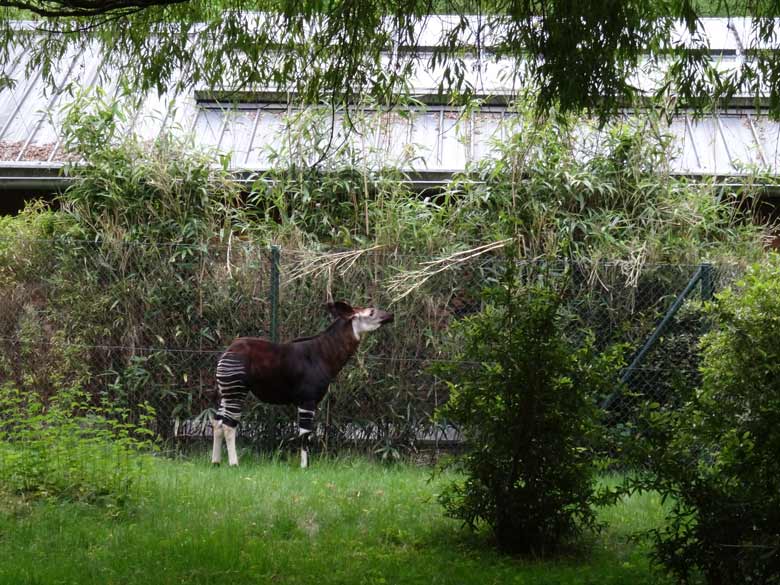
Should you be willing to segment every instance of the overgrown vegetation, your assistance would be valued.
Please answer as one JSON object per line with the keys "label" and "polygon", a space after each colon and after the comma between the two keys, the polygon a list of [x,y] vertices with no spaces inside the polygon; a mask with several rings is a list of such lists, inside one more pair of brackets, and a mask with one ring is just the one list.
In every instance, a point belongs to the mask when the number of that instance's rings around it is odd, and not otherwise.
{"label": "overgrown vegetation", "polygon": [[46,402],[36,393],[22,393],[10,386],[4,385],[0,387],[0,492],[5,500],[16,496],[119,505],[140,494],[139,489],[150,464],[148,457],[154,445],[148,422],[153,416],[153,408],[143,404],[143,414],[136,423],[131,420],[129,411],[114,406],[106,400],[96,404],[93,397],[77,389],[62,389]]}
{"label": "overgrown vegetation", "polygon": [[702,339],[701,384],[694,388],[679,387],[683,393],[673,409],[654,403],[647,404],[636,462],[641,474],[628,484],[632,489],[655,490],[672,503],[666,526],[652,531],[655,559],[681,582],[687,583],[700,573],[710,585],[742,581],[763,584],[777,583],[780,575],[780,508],[778,483],[780,476],[777,454],[780,447],[780,364],[777,338],[780,333],[780,264],[775,256],[752,268],[733,288],[723,291],[708,308],[713,330]]}
{"label": "overgrown vegetation", "polygon": [[128,99],[109,98],[100,90],[80,93],[66,109],[62,127],[65,147],[74,159],[83,161],[77,168],[77,180],[59,201],[67,227],[65,234],[74,239],[95,242],[164,244],[170,246],[186,244],[197,249],[182,248],[185,260],[208,243],[224,243],[242,221],[238,185],[213,166],[215,159],[212,153],[198,152],[188,148],[186,141],[168,134],[151,143],[141,143],[134,134],[125,132],[129,116]]}
{"label": "overgrown vegetation", "polygon": [[[80,386],[95,397],[106,391],[117,404],[130,407],[147,400],[157,408],[153,429],[164,436],[192,430],[183,423],[208,419],[215,357],[235,335],[269,335],[270,243],[282,245],[281,339],[313,334],[326,320],[320,304],[334,298],[392,308],[399,325],[372,339],[322,407],[324,430],[319,442],[323,449],[357,445],[392,459],[415,449],[419,434],[431,429],[431,412],[446,401],[446,390],[424,371],[428,362],[450,358],[443,334],[453,323],[480,309],[479,290],[497,277],[503,247],[510,246],[524,259],[539,257],[576,265],[577,287],[570,291],[571,310],[587,317],[603,344],[619,335],[635,344],[644,335],[678,280],[660,278],[650,263],[743,262],[760,256],[766,227],[753,221],[751,188],[728,192],[711,185],[693,184],[663,173],[668,147],[655,117],[616,124],[599,133],[535,117],[532,108],[518,104],[494,159],[473,166],[438,193],[418,194],[363,141],[336,136],[340,149],[331,154],[326,112],[309,111],[292,115],[278,150],[272,154],[276,169],[261,177],[247,193],[236,187],[212,153],[192,152],[185,139],[167,135],[150,144],[139,144],[124,129],[130,116],[121,102],[101,96],[78,99],[67,117],[65,142],[85,163],[71,169],[77,179],[52,210],[36,202],[17,217],[0,219],[1,375],[20,389],[50,397],[62,387]],[[289,434],[289,413],[252,403],[247,421],[257,420],[255,440],[266,448],[277,448]],[[388,113],[375,109],[363,112],[367,124],[380,123]],[[308,165],[320,160],[317,172]]]}
{"label": "overgrown vegetation", "polygon": [[[753,214],[754,198],[761,193],[748,182],[734,189],[670,176],[668,160],[675,154],[664,130],[663,118],[652,112],[615,122],[602,129],[582,119],[553,117],[541,118],[521,100],[499,127],[490,130],[496,134],[495,157],[469,163],[464,174],[455,177],[440,193],[414,196],[395,167],[389,166],[384,146],[375,149],[367,139],[377,134],[379,145],[390,139],[387,118],[397,114],[368,109],[351,115],[357,137],[340,133],[331,138],[331,112],[313,109],[292,115],[280,147],[272,156],[276,168],[257,182],[250,200],[264,213],[263,226],[291,245],[365,247],[377,244],[407,252],[440,255],[450,250],[518,237],[521,257],[549,256],[596,263],[601,260],[632,262],[636,264],[669,262],[696,263],[703,259],[740,261],[757,258],[766,232]],[[414,167],[417,145],[389,162],[393,165]],[[461,125],[467,125],[473,104],[463,110]],[[316,170],[308,166],[319,160]]]}

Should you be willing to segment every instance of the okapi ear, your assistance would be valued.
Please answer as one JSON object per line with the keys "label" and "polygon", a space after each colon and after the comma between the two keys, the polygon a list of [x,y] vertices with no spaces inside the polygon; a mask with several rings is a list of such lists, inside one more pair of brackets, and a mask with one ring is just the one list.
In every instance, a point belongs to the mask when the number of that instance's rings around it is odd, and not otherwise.
{"label": "okapi ear", "polygon": [[326,308],[331,315],[335,318],[350,319],[354,314],[354,310],[351,306],[344,302],[338,301],[334,303],[327,303]]}

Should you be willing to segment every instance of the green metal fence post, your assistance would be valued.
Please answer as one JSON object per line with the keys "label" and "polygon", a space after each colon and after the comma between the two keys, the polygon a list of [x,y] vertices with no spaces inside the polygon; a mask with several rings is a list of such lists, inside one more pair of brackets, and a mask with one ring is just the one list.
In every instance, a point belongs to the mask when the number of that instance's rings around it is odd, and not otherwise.
{"label": "green metal fence post", "polygon": [[712,264],[705,263],[701,265],[702,272],[701,281],[701,295],[702,301],[709,301],[713,299],[715,285],[714,280],[714,270]]}
{"label": "green metal fence post", "polygon": [[[699,265],[697,269],[685,288],[677,297],[665,315],[629,365],[624,369],[620,379],[621,386],[627,383],[642,361],[644,357],[664,331],[695,286],[701,280],[704,270],[704,265]],[[600,404],[602,409],[608,409],[612,404],[620,395],[621,390],[618,388]]]}
{"label": "green metal fence post", "polygon": [[280,270],[280,247],[272,244],[271,249],[271,273],[270,294],[271,314],[270,333],[271,341],[277,343],[279,340],[279,292]]}

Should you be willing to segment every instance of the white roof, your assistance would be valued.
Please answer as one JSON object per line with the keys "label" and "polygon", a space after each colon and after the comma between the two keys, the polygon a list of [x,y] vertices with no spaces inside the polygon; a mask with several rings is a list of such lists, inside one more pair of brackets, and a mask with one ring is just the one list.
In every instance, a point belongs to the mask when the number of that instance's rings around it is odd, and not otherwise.
{"label": "white roof", "polygon": [[[396,165],[421,177],[427,174],[445,175],[465,169],[467,163],[494,155],[497,144],[512,125],[512,114],[495,104],[467,114],[445,106],[430,105],[415,107],[397,107],[394,112],[363,110],[351,115],[357,131],[346,135],[341,131],[344,113],[322,116],[320,132],[328,136],[330,122],[335,123],[333,144],[346,144],[370,166]],[[195,145],[211,148],[230,156],[230,169],[237,172],[263,172],[274,164],[274,153],[292,137],[290,126],[298,113],[270,100],[221,106],[215,101],[197,101],[201,92],[191,91],[181,94],[152,92],[140,98],[140,107],[126,126],[144,140],[153,139],[165,130],[191,134]],[[71,90],[87,86],[99,86],[110,96],[117,91],[112,73],[106,66],[96,44],[73,50],[60,64],[54,76],[56,88],[46,87],[38,70],[0,93],[0,176],[28,167],[58,170],[67,156],[61,145],[62,108],[72,100]],[[689,175],[735,176],[757,169],[776,175],[780,174],[780,125],[750,107],[737,107],[697,120],[683,114],[673,119],[667,130],[673,135],[676,155],[671,164],[671,172]],[[749,20],[713,18],[703,19],[700,40],[705,39],[711,51],[721,56],[724,68],[739,65],[744,47],[755,45]],[[516,65],[508,61],[497,61],[488,55],[482,60],[470,58],[467,62],[475,92],[486,96],[515,95]],[[428,68],[424,57],[411,86],[415,96],[435,98],[441,74]],[[429,18],[420,37],[432,47],[449,17]],[[5,72],[16,76],[25,70],[27,55],[19,51],[3,65]],[[637,73],[639,85],[651,90],[658,73],[645,68]],[[690,44],[696,43],[683,27],[678,28],[679,42]],[[599,142],[597,137],[589,142],[590,147]],[[593,134],[587,127],[582,133]]]}

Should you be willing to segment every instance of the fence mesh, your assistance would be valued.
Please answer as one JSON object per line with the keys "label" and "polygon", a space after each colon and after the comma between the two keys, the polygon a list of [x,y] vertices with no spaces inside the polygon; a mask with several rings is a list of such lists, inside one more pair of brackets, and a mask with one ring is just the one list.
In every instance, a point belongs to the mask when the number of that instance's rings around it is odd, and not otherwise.
{"label": "fence mesh", "polygon": [[[389,309],[395,313],[395,324],[368,337],[319,407],[317,440],[321,449],[354,447],[382,454],[399,454],[427,444],[453,440],[453,430],[431,423],[431,413],[447,399],[446,388],[429,373],[428,365],[453,357],[452,324],[480,310],[480,291],[498,278],[503,260],[498,252],[436,260],[378,248],[337,253],[281,250],[276,263],[268,245],[236,240],[223,244],[192,245],[23,240],[0,242],[0,382],[47,399],[64,387],[82,387],[89,395],[127,408],[140,418],[139,403],[154,406],[153,431],[166,439],[192,439],[210,434],[209,421],[214,409],[215,367],[218,356],[235,336],[259,336],[287,340],[321,331],[329,321],[322,304],[334,298]],[[708,325],[698,308],[703,298],[726,285],[739,273],[734,267],[714,267],[695,283],[680,309],[658,330],[659,325],[701,266],[689,265],[570,264],[556,263],[526,265],[521,271],[528,278],[544,277],[558,283],[564,292],[573,338],[589,328],[602,349],[614,343],[626,344],[629,362],[655,333],[656,342],[646,347],[641,363],[623,373],[624,385],[616,380],[614,395],[604,398],[613,424],[627,421],[639,400],[673,402],[678,385],[697,383],[697,341]],[[241,436],[263,449],[276,448],[295,438],[294,408],[270,406],[250,400],[242,420]]]}

